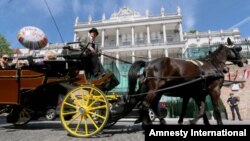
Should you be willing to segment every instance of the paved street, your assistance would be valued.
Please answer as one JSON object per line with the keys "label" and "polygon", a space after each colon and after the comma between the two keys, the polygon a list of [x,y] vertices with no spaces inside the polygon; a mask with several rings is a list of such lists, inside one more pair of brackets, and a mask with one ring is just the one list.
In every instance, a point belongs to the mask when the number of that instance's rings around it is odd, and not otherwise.
{"label": "paved street", "polygon": [[[79,141],[84,139],[69,136],[62,126],[59,120],[51,121],[33,121],[29,123],[25,126],[21,128],[14,128],[12,125],[5,122],[5,117],[0,116],[0,141]],[[141,124],[135,125],[133,123],[135,119],[122,119],[116,124],[108,129],[104,129],[102,133],[101,133],[95,137],[85,138],[84,141],[129,141],[133,140],[142,141],[144,140],[144,135],[140,125]],[[224,125],[250,125],[250,121],[237,121],[224,120]],[[167,124],[176,124],[178,119],[171,119],[167,118]],[[216,121],[210,120],[211,125],[216,125]],[[197,123],[202,125],[202,119]],[[153,123],[158,124],[158,121]]]}

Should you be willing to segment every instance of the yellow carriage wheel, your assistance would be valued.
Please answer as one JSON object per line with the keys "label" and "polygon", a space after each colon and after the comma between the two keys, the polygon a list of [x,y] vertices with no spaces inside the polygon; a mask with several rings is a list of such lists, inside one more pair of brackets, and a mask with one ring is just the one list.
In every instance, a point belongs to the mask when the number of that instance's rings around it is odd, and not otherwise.
{"label": "yellow carriage wheel", "polygon": [[80,86],[70,91],[65,97],[62,103],[60,111],[60,116],[61,122],[64,128],[72,135],[78,137],[87,137],[92,136],[96,134],[103,129],[104,125],[105,126],[108,119],[109,113],[109,104],[103,92],[99,89],[93,86],[85,85],[87,86]]}

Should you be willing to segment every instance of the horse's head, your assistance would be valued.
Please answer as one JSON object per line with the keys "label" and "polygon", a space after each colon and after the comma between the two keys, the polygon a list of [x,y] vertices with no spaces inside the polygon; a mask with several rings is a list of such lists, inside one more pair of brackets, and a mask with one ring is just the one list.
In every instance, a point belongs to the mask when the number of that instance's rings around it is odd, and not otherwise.
{"label": "horse's head", "polygon": [[229,49],[229,54],[228,52],[227,60],[233,63],[234,64],[239,65],[237,66],[242,67],[245,65],[243,64],[248,62],[244,59],[242,57],[240,53],[240,51],[243,49],[241,48],[243,47],[234,45],[230,39],[229,37],[227,40],[228,44],[227,48]]}

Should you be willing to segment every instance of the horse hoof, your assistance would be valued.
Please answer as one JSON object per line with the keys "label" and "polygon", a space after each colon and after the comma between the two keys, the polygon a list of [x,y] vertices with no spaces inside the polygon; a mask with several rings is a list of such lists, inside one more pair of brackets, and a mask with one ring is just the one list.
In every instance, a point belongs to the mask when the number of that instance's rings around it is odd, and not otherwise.
{"label": "horse hoof", "polygon": [[183,125],[191,125],[191,121],[189,120],[184,122],[183,121]]}
{"label": "horse hoof", "polygon": [[142,124],[141,127],[144,131],[145,129],[145,124]]}
{"label": "horse hoof", "polygon": [[160,125],[166,125],[166,121],[163,119],[160,120]]}
{"label": "horse hoof", "polygon": [[142,125],[141,125],[143,130],[144,128],[145,130],[145,126],[149,125],[153,125],[152,122],[148,122],[142,121]]}
{"label": "horse hoof", "polygon": [[183,125],[183,122],[178,122],[179,125]]}
{"label": "horse hoof", "polygon": [[195,125],[197,123],[192,120],[189,120],[190,124],[191,125]]}
{"label": "horse hoof", "polygon": [[142,122],[142,120],[138,119],[134,121],[134,124],[138,124]]}
{"label": "horse hoof", "polygon": [[210,123],[208,122],[203,123],[206,125],[210,125]]}
{"label": "horse hoof", "polygon": [[223,125],[222,120],[221,122],[217,122],[217,125]]}
{"label": "horse hoof", "polygon": [[183,121],[178,121],[178,124],[181,125],[183,124]]}

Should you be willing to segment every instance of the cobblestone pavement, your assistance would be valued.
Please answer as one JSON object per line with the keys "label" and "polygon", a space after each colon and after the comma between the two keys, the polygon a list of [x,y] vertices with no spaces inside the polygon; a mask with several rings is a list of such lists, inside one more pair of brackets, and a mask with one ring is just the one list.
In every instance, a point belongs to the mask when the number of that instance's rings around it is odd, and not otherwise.
{"label": "cobblestone pavement", "polygon": [[[145,141],[143,131],[140,124],[136,125],[134,123],[134,119],[122,119],[112,127],[108,129],[104,129],[101,133],[94,137],[88,138],[78,138],[70,136],[62,126],[60,120],[50,121],[33,121],[29,123],[25,126],[21,128],[16,128],[9,124],[5,122],[6,118],[0,115],[0,141],[83,141],[81,140],[88,141],[129,141],[133,140],[140,141]],[[237,121],[223,120],[224,125],[250,125],[250,121],[248,120],[241,121]],[[177,124],[177,119],[173,119],[167,118],[167,124]],[[210,120],[211,125],[216,125],[216,120]],[[197,124],[203,124],[201,119]],[[154,124],[158,124],[157,120]]]}

